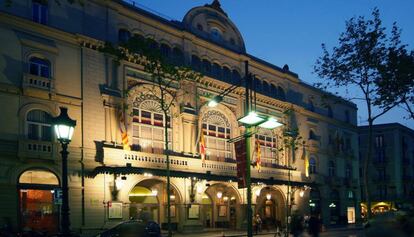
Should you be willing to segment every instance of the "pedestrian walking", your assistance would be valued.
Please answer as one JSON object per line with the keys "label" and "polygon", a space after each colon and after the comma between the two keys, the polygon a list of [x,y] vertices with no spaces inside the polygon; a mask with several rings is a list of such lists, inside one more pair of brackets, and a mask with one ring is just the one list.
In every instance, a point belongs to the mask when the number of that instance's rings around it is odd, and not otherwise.
{"label": "pedestrian walking", "polygon": [[261,232],[262,221],[259,214],[256,214],[255,218],[254,219],[255,231],[257,235],[260,231]]}
{"label": "pedestrian walking", "polygon": [[312,215],[309,219],[308,223],[309,227],[308,231],[311,236],[315,237],[319,237],[320,227],[320,223],[319,218],[314,215]]}

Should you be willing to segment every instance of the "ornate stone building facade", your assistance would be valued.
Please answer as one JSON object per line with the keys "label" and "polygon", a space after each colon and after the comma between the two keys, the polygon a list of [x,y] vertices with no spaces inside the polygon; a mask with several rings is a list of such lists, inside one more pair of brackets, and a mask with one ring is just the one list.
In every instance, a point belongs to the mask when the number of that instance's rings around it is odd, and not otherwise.
{"label": "ornate stone building facade", "polygon": [[[244,129],[236,120],[245,113],[243,88],[234,89],[215,109],[205,105],[211,97],[236,84],[244,77],[245,61],[249,63],[249,71],[255,75],[257,113],[274,116],[284,123],[297,128],[302,139],[293,157],[289,149],[279,150],[283,142],[283,126],[271,131],[259,130],[252,139],[261,143],[262,165],[260,172],[252,167],[253,209],[270,223],[284,225],[286,221],[288,185],[292,187],[291,207],[300,213],[320,215],[325,225],[355,222],[359,215],[358,149],[355,105],[305,84],[287,65],[281,68],[248,54],[241,34],[217,1],[190,10],[181,21],[171,21],[122,1],[84,1],[84,5],[69,4],[62,0],[59,7],[54,1],[14,0],[11,6],[0,6],[1,59],[0,64],[0,193],[0,222],[11,222],[14,227],[40,228],[57,226],[59,219],[59,205],[60,163],[59,148],[51,128],[50,118],[58,114],[60,105],[67,107],[71,118],[78,120],[69,150],[70,172],[70,201],[72,229],[85,231],[109,227],[120,221],[145,214],[163,225],[166,221],[166,162],[163,150],[162,123],[167,119],[171,151],[172,222],[179,231],[189,231],[210,228],[243,228],[246,224],[246,191],[237,187],[234,145],[227,140],[242,135]],[[186,65],[203,74],[202,82],[193,85],[194,95],[185,96],[173,107],[167,117],[160,113],[157,101],[138,96],[144,89],[138,84],[147,78],[139,62],[132,60],[114,62],[113,57],[97,50],[107,41],[115,45],[126,40],[134,34],[153,39],[155,45],[172,63]],[[124,103],[129,110],[124,117],[131,151],[122,149],[119,109]],[[201,130],[204,134],[207,152],[205,163],[200,160],[199,141]],[[284,116],[287,110],[291,111],[290,117]]]}

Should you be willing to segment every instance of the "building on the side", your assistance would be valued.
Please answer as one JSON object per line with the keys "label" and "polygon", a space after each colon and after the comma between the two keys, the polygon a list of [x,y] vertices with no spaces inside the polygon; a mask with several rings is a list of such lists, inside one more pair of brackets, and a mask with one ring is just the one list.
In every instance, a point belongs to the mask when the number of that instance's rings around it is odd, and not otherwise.
{"label": "building on the side", "polygon": [[[396,209],[410,208],[413,204],[414,190],[414,131],[411,129],[398,123],[390,123],[388,124],[378,124],[373,126],[373,139],[372,144],[373,150],[372,157],[369,163],[368,183],[372,203],[370,208],[374,214]],[[362,200],[365,200],[363,176],[364,161],[366,160],[368,145],[368,126],[359,126],[359,141],[360,179]],[[367,209],[366,203],[364,201],[362,208],[363,213],[366,213]]]}
{"label": "building on the side", "polygon": [[[244,114],[244,88],[239,88],[227,95],[217,107],[211,108],[206,105],[212,95],[218,94],[245,76],[245,61],[249,62],[249,70],[255,77],[257,112],[275,117],[284,123],[297,127],[302,140],[293,158],[288,148],[281,152],[283,126],[273,130],[258,130],[253,139],[261,142],[262,171],[252,168],[253,209],[270,225],[284,225],[286,221],[287,186],[292,186],[292,209],[303,215],[319,215],[325,225],[354,223],[359,217],[360,190],[356,116],[356,105],[305,84],[287,65],[282,68],[248,54],[241,34],[217,1],[190,10],[181,21],[169,20],[123,1],[84,0],[82,5],[59,1],[13,0],[11,6],[0,5],[0,190],[0,224],[11,223],[14,228],[28,227],[56,231],[59,220],[61,169],[60,148],[52,130],[50,118],[58,115],[60,106],[68,107],[69,116],[77,121],[73,139],[69,146],[70,216],[73,230],[86,232],[109,227],[119,222],[145,213],[165,227],[166,219],[166,165],[163,151],[162,122],[168,118],[171,143],[171,211],[174,228],[182,232],[212,228],[242,229],[246,227],[246,190],[237,188],[234,145],[226,140],[242,135],[244,127],[236,120]],[[189,66],[203,74],[202,85],[192,84],[196,96],[187,96],[174,106],[167,118],[163,116],[156,101],[139,96],[144,89],[139,84],[148,78],[137,60],[114,62],[114,57],[98,50],[107,41],[116,46],[134,34],[153,39],[157,48],[175,63]],[[131,151],[122,149],[119,109],[123,104],[128,108],[125,118]],[[203,129],[208,154],[205,163],[201,162],[198,141]],[[284,115],[286,110],[292,111],[288,119]]]}

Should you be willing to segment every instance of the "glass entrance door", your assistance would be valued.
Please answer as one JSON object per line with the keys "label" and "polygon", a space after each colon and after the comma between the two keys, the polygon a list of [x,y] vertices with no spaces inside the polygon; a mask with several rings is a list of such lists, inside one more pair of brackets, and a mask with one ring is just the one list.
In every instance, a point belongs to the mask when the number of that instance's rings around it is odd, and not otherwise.
{"label": "glass entrance door", "polygon": [[43,232],[47,232],[47,234],[52,234],[58,232],[59,222],[59,205],[55,202],[54,193],[53,189],[46,190],[34,189],[19,189],[20,218],[21,226],[23,230],[33,230]]}

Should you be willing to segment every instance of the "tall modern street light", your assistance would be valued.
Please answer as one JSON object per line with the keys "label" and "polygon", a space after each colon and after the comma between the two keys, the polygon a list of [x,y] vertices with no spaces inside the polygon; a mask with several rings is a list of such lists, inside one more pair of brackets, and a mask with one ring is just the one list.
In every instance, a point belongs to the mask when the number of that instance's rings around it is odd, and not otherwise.
{"label": "tall modern street light", "polygon": [[[252,220],[253,216],[252,209],[252,201],[251,178],[251,138],[253,134],[251,128],[257,126],[267,129],[273,129],[284,124],[278,122],[276,118],[265,116],[260,116],[253,110],[252,105],[252,75],[248,71],[248,63],[246,60],[245,65],[245,105],[245,116],[237,120],[245,126],[245,131],[244,135],[246,147],[246,176],[247,200],[247,237],[253,237],[253,225]],[[208,104],[208,106],[213,107],[217,106],[223,99],[223,97],[239,86],[234,84],[219,95],[214,97]]]}
{"label": "tall modern street light", "polygon": [[61,153],[62,157],[62,195],[61,218],[61,234],[65,237],[70,236],[70,227],[69,210],[68,187],[68,180],[67,163],[68,153],[67,149],[70,142],[76,125],[76,121],[69,118],[66,107],[60,107],[60,116],[53,118],[53,124],[57,139],[61,143],[62,149]]}

